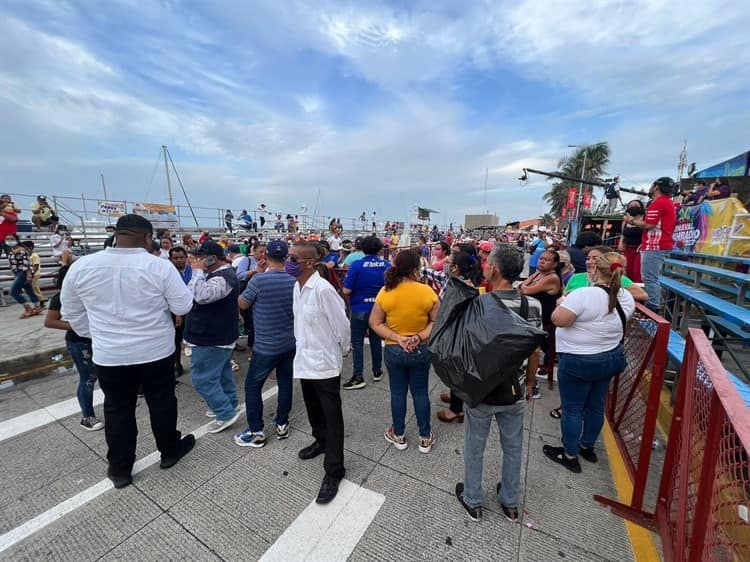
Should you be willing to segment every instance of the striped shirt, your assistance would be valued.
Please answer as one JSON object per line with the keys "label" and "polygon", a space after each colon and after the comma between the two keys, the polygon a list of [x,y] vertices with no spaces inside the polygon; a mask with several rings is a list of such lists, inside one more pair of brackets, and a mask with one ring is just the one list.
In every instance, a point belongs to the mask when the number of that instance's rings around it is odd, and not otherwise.
{"label": "striped shirt", "polygon": [[250,280],[240,298],[251,305],[255,334],[254,352],[264,355],[275,355],[287,352],[295,348],[293,304],[293,290],[296,279],[282,270],[267,270],[266,272],[254,275]]}

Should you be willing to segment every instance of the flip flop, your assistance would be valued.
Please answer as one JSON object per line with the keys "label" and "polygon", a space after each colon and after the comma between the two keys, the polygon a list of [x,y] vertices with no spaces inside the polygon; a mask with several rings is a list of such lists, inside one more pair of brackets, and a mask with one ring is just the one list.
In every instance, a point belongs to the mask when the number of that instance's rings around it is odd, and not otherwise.
{"label": "flip flop", "polygon": [[549,413],[550,416],[555,419],[560,419],[561,417],[561,407],[557,407],[559,408],[552,409]]}

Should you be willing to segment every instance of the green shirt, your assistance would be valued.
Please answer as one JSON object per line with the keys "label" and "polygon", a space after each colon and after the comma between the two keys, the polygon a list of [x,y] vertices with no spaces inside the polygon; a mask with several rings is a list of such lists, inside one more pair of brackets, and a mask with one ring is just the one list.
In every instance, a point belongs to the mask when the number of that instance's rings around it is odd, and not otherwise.
{"label": "green shirt", "polygon": [[[575,290],[580,288],[592,286],[592,284],[589,280],[588,275],[586,272],[582,273],[574,274],[569,280],[564,290],[564,294],[567,294]],[[626,288],[634,284],[626,275],[622,275],[621,280],[621,284],[622,288]]]}

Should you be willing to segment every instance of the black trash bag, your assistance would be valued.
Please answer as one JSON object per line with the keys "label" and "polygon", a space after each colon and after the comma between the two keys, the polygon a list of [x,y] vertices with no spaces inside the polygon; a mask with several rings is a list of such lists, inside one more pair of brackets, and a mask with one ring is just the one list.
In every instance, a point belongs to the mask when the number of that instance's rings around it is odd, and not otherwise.
{"label": "black trash bag", "polygon": [[533,327],[517,314],[508,308],[497,295],[491,293],[483,295],[457,278],[450,277],[430,339],[431,360],[436,373],[455,395],[472,407],[477,405],[500,384],[512,377],[518,377],[520,367],[525,359],[544,342],[547,335],[544,331]]}

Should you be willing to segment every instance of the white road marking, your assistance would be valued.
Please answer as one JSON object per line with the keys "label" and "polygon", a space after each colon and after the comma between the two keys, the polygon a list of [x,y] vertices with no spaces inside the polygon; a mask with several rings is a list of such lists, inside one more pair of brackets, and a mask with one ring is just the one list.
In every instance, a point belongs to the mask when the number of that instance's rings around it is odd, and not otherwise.
{"label": "white road marking", "polygon": [[[63,419],[67,417],[80,412],[80,407],[77,399],[73,398],[28,413],[5,421],[0,423],[0,441],[2,441],[37,428]],[[93,395],[93,405],[97,406],[103,403],[104,396],[101,390],[97,388]]]}
{"label": "white road marking", "polygon": [[[105,479],[44,512],[28,521],[0,536],[0,553],[8,549],[71,512],[113,488],[113,483],[109,479]],[[161,455],[157,450],[134,463],[133,474],[137,474],[160,461]],[[210,422],[190,432],[198,439],[206,434],[211,423]],[[274,386],[262,393],[262,400],[264,401],[278,394],[278,387]],[[240,413],[244,413],[246,407],[240,406]]]}
{"label": "white road marking", "polygon": [[317,561],[334,562],[347,560],[383,504],[386,499],[383,495],[361,487],[348,480],[342,480],[336,497],[329,505],[319,505],[313,501],[294,521],[265,553],[259,562],[277,562]]}

